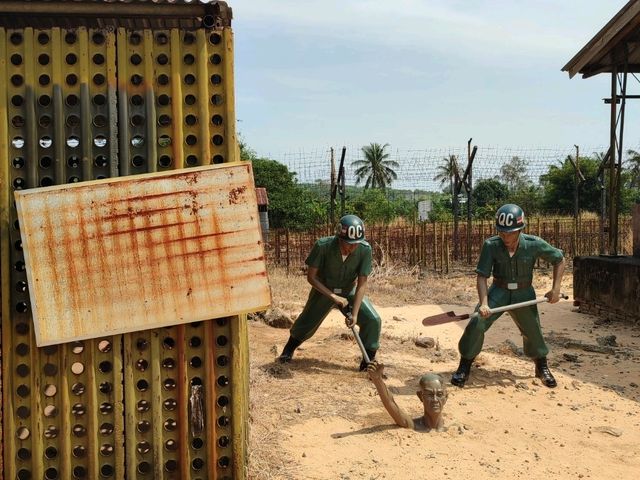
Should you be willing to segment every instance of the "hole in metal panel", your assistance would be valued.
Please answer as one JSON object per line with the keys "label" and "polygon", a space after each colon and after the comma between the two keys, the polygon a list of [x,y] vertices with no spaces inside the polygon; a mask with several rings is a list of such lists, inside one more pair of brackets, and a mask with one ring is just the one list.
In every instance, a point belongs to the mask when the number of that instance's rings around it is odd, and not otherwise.
{"label": "hole in metal panel", "polygon": [[142,39],[142,38],[140,34],[136,32],[134,32],[130,35],[129,40],[129,42],[133,45],[138,45],[141,43]]}
{"label": "hole in metal panel", "polygon": [[108,414],[112,412],[113,410],[113,405],[110,403],[108,402],[104,402],[100,404],[99,409],[102,414]]}
{"label": "hole in metal panel", "polygon": [[25,124],[25,122],[24,117],[17,115],[18,116],[14,116],[11,121],[12,125],[16,128],[22,128]]}
{"label": "hole in metal panel", "polygon": [[144,359],[138,359],[136,363],[136,368],[140,371],[144,372],[148,367],[148,361]]}
{"label": "hole in metal panel", "polygon": [[147,453],[151,450],[151,445],[146,441],[142,441],[137,443],[136,450],[137,448],[138,453],[142,454],[146,454]]}
{"label": "hole in metal panel", "polygon": [[44,74],[42,75],[40,75],[38,80],[40,85],[42,86],[46,86],[49,85],[50,81],[50,77],[48,75]]}
{"label": "hole in metal panel", "polygon": [[185,140],[186,144],[190,146],[193,146],[197,144],[197,137],[194,135],[187,135],[186,139]]}
{"label": "hole in metal panel", "polygon": [[223,119],[221,115],[213,115],[211,120],[213,125],[220,126],[218,125],[222,125],[223,121]]}
{"label": "hole in metal panel", "polygon": [[148,342],[146,339],[142,338],[138,338],[136,342],[136,345],[137,349],[143,351],[144,349],[145,351],[148,346]]}
{"label": "hole in metal panel", "polygon": [[168,43],[169,40],[167,34],[161,32],[157,34],[155,38],[157,43],[160,45],[164,45]]}
{"label": "hole in metal panel", "polygon": [[216,361],[219,366],[223,367],[229,364],[229,359],[227,356],[223,355],[217,357]]}
{"label": "hole in metal panel", "polygon": [[144,164],[144,157],[140,156],[141,155],[137,155],[132,158],[132,165],[135,167],[142,167]]}
{"label": "hole in metal panel", "polygon": [[93,119],[93,125],[99,128],[105,127],[107,124],[107,119],[105,115],[97,114]]}
{"label": "hole in metal panel", "polygon": [[67,159],[67,166],[70,168],[77,168],[80,164],[80,158],[74,154]]}
{"label": "hole in metal panel", "polygon": [[72,176],[68,178],[67,183],[76,183],[80,181],[80,178],[77,176]]}
{"label": "hole in metal panel", "polygon": [[110,423],[102,423],[99,430],[101,434],[105,436],[110,435],[112,434],[114,430],[114,426]]}
{"label": "hole in metal panel", "polygon": [[75,32],[67,32],[65,36],[65,42],[68,44],[72,44],[76,42],[77,40],[77,36]]}
{"label": "hole in metal panel", "polygon": [[82,374],[84,371],[84,364],[83,364],[80,362],[74,362],[71,366],[71,372],[77,375]]}
{"label": "hole in metal panel", "polygon": [[222,83],[222,78],[220,75],[216,74],[215,74],[210,77],[211,84],[218,85]]}
{"label": "hole in metal panel", "polygon": [[[170,418],[165,421],[163,425],[166,431],[174,431],[177,427],[177,422],[173,419]],[[177,448],[177,443],[172,440],[170,440],[170,444],[167,442],[166,446],[168,450],[172,450],[171,449],[170,447],[175,445]]]}
{"label": "hole in metal panel", "polygon": [[175,360],[171,358],[165,358],[162,363],[162,365],[164,368],[171,369],[175,367]]}
{"label": "hole in metal panel", "polygon": [[27,385],[23,384],[20,384],[16,389],[16,393],[19,397],[23,398],[27,397],[30,393],[30,389]]}
{"label": "hole in metal panel", "polygon": [[28,306],[26,302],[18,302],[16,305],[16,311],[19,313],[24,313],[28,312]]}
{"label": "hole in metal panel", "polygon": [[108,464],[105,464],[101,466],[100,471],[101,475],[105,477],[109,477],[113,476],[114,472],[114,468],[113,466]]}
{"label": "hole in metal panel", "polygon": [[142,420],[144,421],[138,421],[136,429],[137,427],[138,432],[142,433],[146,433],[150,430],[151,426],[150,422],[146,420]]}
{"label": "hole in metal panel", "polygon": [[148,382],[144,379],[140,379],[136,384],[136,388],[140,391],[143,392],[147,390],[149,386]]}
{"label": "hole in metal panel", "polygon": [[86,408],[83,404],[79,403],[77,403],[72,406],[71,410],[72,414],[73,414],[77,416],[81,416],[85,414],[86,412]]}
{"label": "hole in metal panel", "polygon": [[76,106],[78,103],[78,98],[76,95],[72,94],[71,94],[67,96],[65,101],[68,106]]}
{"label": "hole in metal panel", "polygon": [[190,65],[194,64],[195,60],[195,57],[191,54],[186,54],[183,58],[184,63],[188,65]]}
{"label": "hole in metal panel", "polygon": [[96,53],[98,54],[93,55],[92,59],[93,63],[97,64],[98,65],[104,64],[105,60],[104,56],[102,54]]}
{"label": "hole in metal panel", "polygon": [[44,452],[44,456],[48,459],[52,459],[56,457],[58,453],[58,451],[54,446],[50,446],[46,448]]}
{"label": "hole in metal panel", "polygon": [[77,382],[72,385],[71,390],[73,394],[78,396],[83,394],[85,391],[85,386],[82,382]]}
{"label": "hole in metal panel", "polygon": [[81,341],[76,341],[71,344],[72,348],[71,349],[73,354],[79,354],[83,352],[84,350],[84,343]]}
{"label": "hole in metal panel", "polygon": [[221,35],[217,33],[214,33],[210,35],[209,40],[211,44],[216,45],[220,43],[221,41]]}
{"label": "hole in metal panel", "polygon": [[10,39],[11,43],[16,46],[21,44],[23,40],[23,37],[21,33],[15,32],[11,34]]}
{"label": "hole in metal panel", "polygon": [[92,36],[92,41],[97,45],[102,45],[105,41],[105,37],[103,33],[99,32],[95,32]]}
{"label": "hole in metal panel", "polygon": [[170,116],[165,114],[159,116],[158,121],[159,126],[165,127],[170,125],[172,120]]}
{"label": "hole in metal panel", "polygon": [[172,390],[176,388],[176,384],[175,380],[171,378],[168,378],[164,380],[163,385],[166,390]]}
{"label": "hole in metal panel", "polygon": [[16,415],[21,419],[25,419],[29,417],[30,415],[30,409],[25,406],[21,406],[16,409]]}
{"label": "hole in metal panel", "polygon": [[24,101],[23,97],[19,95],[13,95],[11,101],[12,105],[18,107],[22,105]]}
{"label": "hole in metal panel", "polygon": [[170,167],[172,164],[172,158],[167,155],[163,155],[159,158],[158,162],[159,166],[165,168]]}
{"label": "hole in metal panel", "polygon": [[178,467],[178,463],[177,461],[172,459],[173,460],[170,460],[166,461],[164,466],[166,471],[169,472],[174,472],[176,471]]}
{"label": "hole in metal panel", "polygon": [[197,471],[201,469],[204,465],[204,460],[200,458],[197,458],[192,461],[192,468]]}
{"label": "hole in metal panel", "polygon": [[161,135],[158,139],[158,145],[163,148],[165,148],[171,145],[172,141],[170,136],[168,135]]}
{"label": "hole in metal panel", "polygon": [[131,104],[135,106],[142,106],[144,103],[144,98],[140,95],[133,95],[130,100]]}
{"label": "hole in metal panel", "polygon": [[94,165],[97,167],[102,168],[107,166],[108,164],[108,158],[104,155],[99,155],[95,157],[94,161]]}
{"label": "hole in metal panel", "polygon": [[166,65],[169,63],[169,59],[167,55],[165,54],[159,54],[157,58],[157,63],[161,65]]}
{"label": "hole in metal panel", "polygon": [[194,115],[190,115],[192,114],[185,116],[185,123],[190,126],[196,125],[197,121],[197,117]]}
{"label": "hole in metal panel", "polygon": [[143,81],[143,77],[142,76],[138,74],[135,74],[131,76],[130,80],[131,84],[136,86],[141,85]]}
{"label": "hole in metal panel", "polygon": [[106,137],[102,135],[99,135],[94,138],[94,145],[99,148],[102,148],[106,146],[108,142]]}
{"label": "hole in metal panel", "polygon": [[19,460],[27,460],[31,458],[31,451],[25,448],[19,448],[16,454]]}
{"label": "hole in metal panel", "polygon": [[216,106],[218,106],[222,104],[223,102],[223,98],[221,94],[215,94],[211,96],[211,103]]}
{"label": "hole in metal panel", "polygon": [[43,413],[45,417],[50,418],[57,416],[58,412],[58,410],[56,406],[52,405],[46,405],[43,410]]}
{"label": "hole in metal panel", "polygon": [[66,143],[69,148],[76,148],[80,145],[80,141],[79,137],[75,136],[71,136],[67,138]]}
{"label": "hole in metal panel", "polygon": [[43,177],[40,182],[40,186],[42,187],[46,187],[50,186],[54,184],[54,182],[53,178],[49,177]]}
{"label": "hole in metal panel", "polygon": [[194,105],[196,102],[196,97],[193,95],[190,94],[185,96],[185,100],[184,100],[186,105]]}
{"label": "hole in metal panel", "polygon": [[98,94],[93,97],[93,103],[98,106],[101,106],[105,104],[106,102],[106,98],[105,96],[101,94]]}
{"label": "hole in metal panel", "polygon": [[24,343],[21,343],[16,346],[16,353],[20,356],[24,356],[28,354],[29,352],[29,347],[28,345]]}
{"label": "hole in metal panel", "polygon": [[217,65],[221,63],[222,61],[222,59],[220,55],[218,54],[212,54],[210,58],[210,62],[215,65]]}
{"label": "hole in metal panel", "polygon": [[133,115],[131,118],[131,125],[134,126],[140,126],[144,125],[145,121],[145,117],[141,115]]}
{"label": "hole in metal panel", "polygon": [[189,166],[195,166],[198,164],[198,160],[197,156],[193,155],[188,155],[186,159],[186,164]]}
{"label": "hole in metal panel", "polygon": [[130,58],[130,62],[134,65],[139,65],[141,62],[142,64],[142,57],[138,54],[132,54]]}
{"label": "hole in metal panel", "polygon": [[158,76],[157,81],[159,85],[164,86],[168,85],[169,83],[169,78],[166,74],[162,74]]}
{"label": "hole in metal panel", "polygon": [[165,337],[163,340],[163,347],[166,349],[173,349],[175,346],[175,339],[174,339],[171,337]]}
{"label": "hole in metal panel", "polygon": [[22,241],[20,240],[16,240],[16,242],[14,242],[14,246],[17,251],[22,251],[23,249],[22,245]]}
{"label": "hole in metal panel", "polygon": [[44,136],[39,139],[39,144],[42,148],[46,149],[51,147],[53,143],[53,140],[48,136]]}
{"label": "hole in metal panel", "polygon": [[77,458],[81,458],[85,456],[86,454],[86,448],[81,445],[77,445],[73,447],[72,451],[72,455]]}
{"label": "hole in metal panel", "polygon": [[111,350],[111,342],[108,340],[101,340],[98,344],[98,350],[102,352],[103,353],[109,353]]}
{"label": "hole in metal panel", "polygon": [[196,82],[196,77],[192,74],[186,74],[184,78],[184,83],[187,85],[194,85]]}
{"label": "hole in metal panel", "polygon": [[77,84],[78,80],[78,79],[77,75],[73,74],[70,74],[66,76],[66,82],[68,85],[73,86]]}
{"label": "hole in metal panel", "polygon": [[17,375],[21,377],[25,377],[29,375],[30,369],[28,365],[24,364],[21,364],[17,365],[16,370]]}
{"label": "hole in metal panel", "polygon": [[168,106],[171,102],[171,97],[165,94],[159,95],[157,101],[160,106]]}
{"label": "hole in metal panel", "polygon": [[184,44],[189,45],[193,44],[196,40],[195,35],[192,35],[194,34],[190,32],[186,32],[183,39]]}
{"label": "hole in metal panel", "polygon": [[75,466],[73,469],[73,475],[74,479],[79,479],[86,478],[87,471],[85,467],[81,466]]}
{"label": "hole in metal panel", "polygon": [[15,148],[20,149],[22,149],[24,146],[25,142],[23,138],[19,136],[12,138],[12,144]]}
{"label": "hole in metal panel", "polygon": [[174,399],[168,399],[163,402],[163,406],[166,410],[171,411],[175,410],[175,409],[177,406],[177,401]]}
{"label": "hole in metal panel", "polygon": [[75,54],[71,53],[70,53],[66,55],[65,59],[66,63],[70,65],[74,65],[77,61],[77,57]]}
{"label": "hole in metal panel", "polygon": [[58,479],[58,470],[55,468],[51,467],[47,469],[46,468],[44,475],[45,480],[54,480]]}
{"label": "hole in metal panel", "polygon": [[137,467],[137,471],[142,474],[146,474],[151,472],[151,465],[147,462],[140,462]]}
{"label": "hole in metal panel", "polygon": [[113,454],[114,453],[114,449],[113,445],[107,444],[103,444],[100,448],[100,453],[104,456],[109,456]]}
{"label": "hole in metal panel", "polygon": [[38,121],[39,125],[43,128],[47,128],[51,125],[52,121],[52,120],[51,116],[47,115],[41,115]]}
{"label": "hole in metal panel", "polygon": [[131,138],[130,142],[132,147],[137,148],[141,148],[145,143],[145,138],[139,135],[136,135]]}
{"label": "hole in metal panel", "polygon": [[45,54],[40,54],[38,57],[38,63],[43,66],[48,65],[50,61],[50,59],[49,55]]}
{"label": "hole in metal panel", "polygon": [[87,431],[85,426],[84,426],[80,424],[75,424],[72,428],[72,432],[74,436],[78,437],[82,437],[85,436]]}
{"label": "hole in metal panel", "polygon": [[140,412],[145,412],[149,410],[151,406],[149,401],[145,400],[140,400],[137,404],[137,411]]}
{"label": "hole in metal panel", "polygon": [[25,162],[24,158],[20,157],[15,157],[12,162],[13,162],[13,166],[18,169],[24,167]]}
{"label": "hole in metal panel", "polygon": [[94,84],[99,86],[104,84],[106,80],[104,75],[99,73],[95,75],[94,74],[93,80]]}
{"label": "hole in metal panel", "polygon": [[220,135],[214,135],[212,138],[212,143],[217,146],[218,146],[222,145],[224,140],[222,136]]}
{"label": "hole in metal panel", "polygon": [[108,394],[112,392],[113,388],[112,384],[109,382],[101,382],[99,386],[99,388],[100,392],[104,394]]}
{"label": "hole in metal panel", "polygon": [[191,445],[193,449],[197,449],[195,450],[202,448],[204,444],[204,441],[200,438],[194,438],[192,441]]}
{"label": "hole in metal panel", "polygon": [[223,395],[223,396],[218,397],[217,402],[218,406],[223,407],[225,407],[229,405],[230,401],[229,402],[229,397]]}
{"label": "hole in metal panel", "polygon": [[202,366],[202,361],[200,357],[196,356],[193,356],[190,361],[190,365],[194,368],[198,368]]}
{"label": "hole in metal panel", "polygon": [[49,35],[47,33],[41,32],[38,36],[37,38],[39,43],[42,45],[44,45],[48,43],[50,39]]}
{"label": "hole in metal panel", "polygon": [[229,384],[229,380],[228,377],[227,377],[223,375],[223,376],[218,377],[217,382],[218,385],[221,386],[226,386]]}
{"label": "hole in metal panel", "polygon": [[57,393],[57,386],[52,384],[46,384],[44,388],[43,392],[46,397],[54,397]]}
{"label": "hole in metal panel", "polygon": [[57,365],[51,363],[47,363],[43,366],[43,370],[46,376],[53,376],[57,374],[58,370],[58,369]]}
{"label": "hole in metal panel", "polygon": [[24,469],[20,469],[17,473],[17,479],[20,480],[29,480],[32,478],[31,473],[29,470]]}
{"label": "hole in metal panel", "polygon": [[53,438],[57,438],[57,437],[59,433],[59,428],[53,425],[50,425],[45,429],[44,434],[45,438],[49,439]]}
{"label": "hole in metal panel", "polygon": [[193,377],[190,382],[191,386],[196,385],[202,385],[202,379],[199,377]]}
{"label": "hole in metal panel", "polygon": [[221,335],[217,337],[216,342],[218,346],[223,346],[227,345],[228,341],[227,337],[223,335]]}

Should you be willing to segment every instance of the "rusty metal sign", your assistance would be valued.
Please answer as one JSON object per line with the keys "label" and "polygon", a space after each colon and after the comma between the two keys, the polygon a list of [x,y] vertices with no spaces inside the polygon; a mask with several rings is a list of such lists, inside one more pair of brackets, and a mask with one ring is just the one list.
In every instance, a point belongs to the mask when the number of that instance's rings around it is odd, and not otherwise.
{"label": "rusty metal sign", "polygon": [[241,314],[266,308],[271,303],[251,167],[248,163],[227,164],[55,186],[14,192],[22,240],[37,344],[41,346]]}

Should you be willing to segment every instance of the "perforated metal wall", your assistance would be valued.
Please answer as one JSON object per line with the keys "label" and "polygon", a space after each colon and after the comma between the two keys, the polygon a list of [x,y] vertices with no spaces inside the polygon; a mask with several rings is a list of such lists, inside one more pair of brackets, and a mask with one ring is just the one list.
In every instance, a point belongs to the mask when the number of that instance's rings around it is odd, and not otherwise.
{"label": "perforated metal wall", "polygon": [[233,50],[231,29],[164,30],[80,29],[0,29],[0,85],[5,94],[0,97],[0,156],[2,244],[2,359],[4,474],[7,479],[160,479],[244,478],[245,468],[247,388],[247,344],[244,317],[233,317],[37,349],[34,339],[28,289],[13,190],[238,160],[233,95]]}

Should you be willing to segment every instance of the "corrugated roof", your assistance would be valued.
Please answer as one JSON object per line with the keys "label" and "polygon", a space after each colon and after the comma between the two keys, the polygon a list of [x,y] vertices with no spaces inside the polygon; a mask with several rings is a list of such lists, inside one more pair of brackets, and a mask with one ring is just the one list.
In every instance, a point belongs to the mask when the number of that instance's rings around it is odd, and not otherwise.
{"label": "corrugated roof", "polygon": [[630,0],[563,68],[561,70],[569,73],[570,78],[579,73],[585,78],[601,73],[611,72],[614,66],[622,67],[624,63],[624,49],[628,48],[628,72],[640,72],[640,0]]}
{"label": "corrugated roof", "polygon": [[211,0],[0,0],[0,26],[8,28],[22,28],[26,27],[47,28],[57,26],[65,28],[84,26],[93,28],[114,27],[162,29],[169,28],[198,28],[203,26],[207,28],[231,26],[232,11],[225,1]]}
{"label": "corrugated roof", "polygon": [[268,199],[267,192],[266,188],[261,187],[257,187],[256,190],[257,204],[261,206],[267,206],[268,204]]}

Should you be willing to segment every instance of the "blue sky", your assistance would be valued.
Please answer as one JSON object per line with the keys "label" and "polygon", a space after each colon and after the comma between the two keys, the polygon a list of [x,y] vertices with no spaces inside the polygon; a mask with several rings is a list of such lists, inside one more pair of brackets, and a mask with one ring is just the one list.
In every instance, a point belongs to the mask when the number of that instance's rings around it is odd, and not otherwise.
{"label": "blue sky", "polygon": [[[608,144],[609,109],[601,100],[609,94],[610,76],[600,75],[586,80],[576,76],[571,81],[561,69],[624,4],[626,0],[507,1],[417,0],[228,0],[234,11],[236,103],[239,130],[247,143],[261,155],[353,145],[359,146],[374,142],[391,144],[392,148],[413,149],[464,147],[471,136],[477,145],[528,146],[540,147]],[[638,145],[639,106],[632,104],[628,110],[625,145]],[[631,93],[638,93],[637,82],[630,76]]]}

